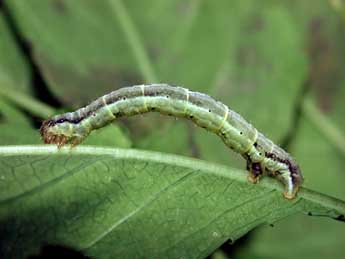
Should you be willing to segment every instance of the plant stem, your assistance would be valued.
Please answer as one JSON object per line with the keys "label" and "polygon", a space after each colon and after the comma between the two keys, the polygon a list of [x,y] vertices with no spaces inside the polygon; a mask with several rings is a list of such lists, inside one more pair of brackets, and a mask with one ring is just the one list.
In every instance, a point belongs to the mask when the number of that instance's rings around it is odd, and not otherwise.
{"label": "plant stem", "polygon": [[55,112],[55,110],[51,107],[27,95],[23,94],[18,91],[14,91],[2,85],[0,88],[0,96],[2,96],[6,98],[13,103],[35,115],[41,118],[47,118],[52,116]]}
{"label": "plant stem", "polygon": [[339,129],[332,123],[330,119],[329,119],[319,111],[310,97],[306,97],[304,101],[302,106],[303,112],[307,119],[309,119],[324,136],[344,155],[345,155],[345,137]]}
{"label": "plant stem", "polygon": [[113,12],[115,13],[118,18],[121,27],[133,52],[134,56],[138,63],[140,71],[141,71],[142,75],[145,79],[145,81],[149,83],[153,83],[158,82],[157,76],[155,74],[153,67],[145,50],[143,43],[125,6],[123,5],[122,0],[109,0],[112,7]]}

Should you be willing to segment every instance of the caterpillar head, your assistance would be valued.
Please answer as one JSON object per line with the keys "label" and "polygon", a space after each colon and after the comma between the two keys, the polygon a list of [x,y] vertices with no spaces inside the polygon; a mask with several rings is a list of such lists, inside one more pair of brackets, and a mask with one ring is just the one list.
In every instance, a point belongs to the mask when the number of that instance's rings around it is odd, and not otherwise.
{"label": "caterpillar head", "polygon": [[62,118],[54,118],[44,121],[42,124],[40,131],[41,136],[45,144],[56,144],[59,148],[68,143],[71,143],[73,147],[81,142],[84,139],[80,136],[75,135],[74,125],[67,120]]}

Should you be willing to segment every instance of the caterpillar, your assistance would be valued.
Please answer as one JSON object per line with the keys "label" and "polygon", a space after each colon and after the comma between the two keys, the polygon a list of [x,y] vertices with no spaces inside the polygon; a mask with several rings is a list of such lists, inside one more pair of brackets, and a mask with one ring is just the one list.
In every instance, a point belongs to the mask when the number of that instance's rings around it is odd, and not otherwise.
{"label": "caterpillar", "polygon": [[92,130],[100,128],[120,117],[129,116],[150,112],[158,112],[165,115],[188,118],[201,127],[218,135],[227,146],[244,157],[249,173],[248,178],[250,182],[257,183],[260,177],[267,174],[277,179],[285,185],[284,196],[288,199],[293,199],[304,180],[300,168],[293,158],[286,152],[267,138],[237,113],[231,110],[224,104],[203,93],[191,91],[185,88],[163,84],[148,84],[121,88],[97,99],[87,106],[71,112],[55,116],[43,122],[39,131],[45,144],[56,144],[59,148],[68,143],[74,146],[82,142]]}

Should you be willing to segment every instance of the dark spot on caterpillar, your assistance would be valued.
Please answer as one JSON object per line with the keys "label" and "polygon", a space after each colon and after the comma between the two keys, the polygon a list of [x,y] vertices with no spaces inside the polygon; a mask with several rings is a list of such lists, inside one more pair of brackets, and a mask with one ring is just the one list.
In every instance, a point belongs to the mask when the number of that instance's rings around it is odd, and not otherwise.
{"label": "dark spot on caterpillar", "polygon": [[279,159],[279,161],[288,165],[289,170],[291,174],[292,180],[292,181],[294,184],[298,184],[302,182],[304,177],[300,176],[299,170],[300,171],[299,167],[292,161],[288,159],[283,160]]}
{"label": "dark spot on caterpillar", "polygon": [[124,113],[120,112],[118,112],[113,115],[116,117],[120,117],[124,116]]}
{"label": "dark spot on caterpillar", "polygon": [[61,118],[57,120],[53,121],[55,120],[51,120],[49,121],[47,126],[54,126],[56,124],[65,123],[63,122],[68,122],[73,124],[77,124],[85,118],[83,117],[79,118],[78,118],[74,120],[71,120],[67,118]]}
{"label": "dark spot on caterpillar", "polygon": [[271,153],[265,152],[265,156],[268,158],[270,158],[274,160],[278,159],[277,158],[277,156],[273,153]]}
{"label": "dark spot on caterpillar", "polygon": [[55,123],[62,123],[68,120],[64,118],[60,118],[62,119],[58,119]]}
{"label": "dark spot on caterpillar", "polygon": [[312,212],[308,212],[308,216],[313,216]]}
{"label": "dark spot on caterpillar", "polygon": [[158,95],[160,93],[152,92],[146,90],[145,92],[145,96],[153,97]]}
{"label": "dark spot on caterpillar", "polygon": [[122,99],[123,98],[122,95],[116,94],[118,95],[112,95],[109,97],[109,101],[106,102],[108,103],[113,103],[118,101]]}
{"label": "dark spot on caterpillar", "polygon": [[[113,112],[115,117],[127,116],[131,116],[151,111],[157,111],[165,115],[180,117],[184,117],[218,135],[232,149],[242,154],[243,149],[241,148],[242,142],[248,142],[251,146],[245,145],[246,150],[252,148],[250,154],[255,162],[259,153],[268,156],[259,164],[254,164],[250,161],[249,165],[251,170],[258,174],[266,167],[269,167],[268,174],[274,174],[285,173],[286,177],[276,177],[287,186],[290,186],[292,181],[294,184],[285,197],[289,199],[293,198],[299,187],[302,183],[303,178],[296,162],[290,155],[277,146],[273,145],[264,135],[258,133],[258,138],[257,142],[246,135],[256,134],[255,129],[240,116],[236,113],[230,110],[223,104],[204,94],[196,92],[189,91],[183,88],[177,88],[164,84],[153,84],[119,89],[101,97],[89,105],[74,112],[63,114],[47,120],[43,122],[40,132],[45,143],[55,143],[60,146],[67,143],[74,145],[79,144],[88,134],[87,130],[91,131],[99,127],[101,121],[103,125],[109,124],[113,119],[102,111],[107,110]],[[216,105],[222,105],[227,109],[222,109],[229,114],[224,114],[221,127],[216,129],[212,123],[214,118],[219,119],[218,115],[210,113],[215,109]],[[78,144],[72,138],[74,132],[80,133],[85,131],[85,135],[81,136]],[[231,124],[234,119],[234,131],[226,131],[226,123]],[[80,122],[84,119],[90,120],[91,127],[84,129],[85,125]],[[77,125],[68,128],[59,124],[66,121]],[[159,101],[166,98],[171,98],[165,104]],[[141,107],[137,106],[137,99],[141,103]],[[201,123],[208,120],[212,120],[208,123]],[[230,115],[231,121],[226,120]],[[272,144],[272,149],[267,145]],[[82,128],[84,131],[77,131]],[[141,96],[149,96],[145,98]],[[111,106],[107,106],[108,102]],[[106,105],[106,109],[102,108]],[[278,170],[281,172],[274,172]]]}
{"label": "dark spot on caterpillar", "polygon": [[262,156],[262,152],[259,152],[259,155]]}
{"label": "dark spot on caterpillar", "polygon": [[257,177],[262,174],[262,170],[261,165],[260,163],[252,163],[251,168],[251,173],[256,177]]}

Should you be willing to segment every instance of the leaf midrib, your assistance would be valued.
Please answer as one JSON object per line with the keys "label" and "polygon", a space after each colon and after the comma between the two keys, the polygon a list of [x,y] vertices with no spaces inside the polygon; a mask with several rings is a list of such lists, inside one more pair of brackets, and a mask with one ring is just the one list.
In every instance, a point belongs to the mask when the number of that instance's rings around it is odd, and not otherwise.
{"label": "leaf midrib", "polygon": [[[110,148],[104,147],[82,146],[72,148],[66,147],[59,149],[54,145],[25,145],[21,146],[0,146],[0,156],[31,155],[83,155],[106,156],[112,156],[117,159],[130,159],[155,162],[189,168],[195,171],[199,170],[216,175],[241,182],[247,182],[247,175],[245,171],[220,165],[219,165],[193,158],[189,158],[181,156],[156,152],[131,149]],[[345,214],[345,201],[340,200],[318,192],[302,187],[298,194],[299,197],[311,202],[322,205]],[[267,188],[281,192],[283,191],[283,186],[272,178],[264,177],[257,186]],[[55,177],[52,181],[56,181]],[[286,202],[292,202],[287,200],[286,200]]]}

